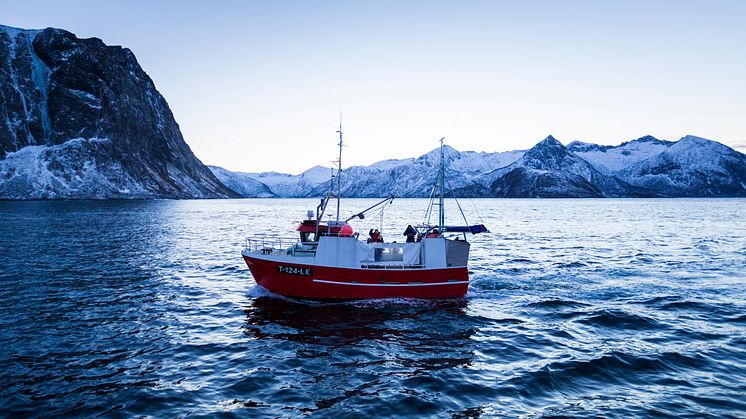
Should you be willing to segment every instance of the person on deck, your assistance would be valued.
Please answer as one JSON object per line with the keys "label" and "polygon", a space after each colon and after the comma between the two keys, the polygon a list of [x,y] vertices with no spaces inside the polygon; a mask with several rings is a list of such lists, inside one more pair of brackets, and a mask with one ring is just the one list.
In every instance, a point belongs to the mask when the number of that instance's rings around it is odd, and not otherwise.
{"label": "person on deck", "polygon": [[383,239],[378,229],[371,229],[369,233],[370,237],[370,238],[368,242],[383,242]]}
{"label": "person on deck", "polygon": [[410,224],[407,227],[403,234],[406,238],[406,242],[409,243],[414,243],[415,241],[415,237],[417,233],[416,229]]}
{"label": "person on deck", "polygon": [[432,230],[426,234],[426,238],[436,238],[441,237],[441,235],[440,231],[436,228]]}

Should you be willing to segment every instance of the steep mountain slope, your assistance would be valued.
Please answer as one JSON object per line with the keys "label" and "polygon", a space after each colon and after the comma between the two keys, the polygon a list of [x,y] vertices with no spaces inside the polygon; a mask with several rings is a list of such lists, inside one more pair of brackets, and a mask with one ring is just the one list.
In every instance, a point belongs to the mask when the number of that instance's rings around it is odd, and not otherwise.
{"label": "steep mountain slope", "polygon": [[26,30],[0,26],[0,161],[0,199],[86,198],[205,198],[238,196],[225,186],[197,159],[184,141],[168,105],[129,49],[106,45],[99,39],[79,39],[69,32],[60,29]]}
{"label": "steep mountain slope", "polygon": [[674,143],[667,141],[659,140],[651,136],[645,136],[634,140],[625,142],[617,146],[604,146],[576,141],[568,144],[567,149],[570,152],[582,158],[593,165],[597,169],[605,173],[613,173],[621,170],[628,166],[649,158],[662,152]]}
{"label": "steep mountain slope", "polygon": [[699,197],[720,196],[746,196],[746,155],[717,142],[694,136],[686,136],[658,155],[632,165],[619,172],[619,177],[634,185],[654,189],[667,196],[695,196]]}
{"label": "steep mountain slope", "polygon": [[[608,197],[631,196],[654,196],[653,192],[632,186],[623,181],[600,172],[583,159],[568,151],[566,147],[550,135],[524,154],[519,160],[504,168],[495,171],[488,175],[481,185],[473,185],[469,188],[460,190],[459,195],[470,191],[478,191],[483,195],[498,197],[546,197],[550,198],[567,197]],[[488,189],[482,188],[485,184],[489,185]]]}
{"label": "steep mountain slope", "polygon": [[278,197],[267,185],[254,179],[250,174],[239,172],[231,172],[221,167],[213,166],[207,166],[212,172],[223,184],[243,197],[262,198],[267,198]]}

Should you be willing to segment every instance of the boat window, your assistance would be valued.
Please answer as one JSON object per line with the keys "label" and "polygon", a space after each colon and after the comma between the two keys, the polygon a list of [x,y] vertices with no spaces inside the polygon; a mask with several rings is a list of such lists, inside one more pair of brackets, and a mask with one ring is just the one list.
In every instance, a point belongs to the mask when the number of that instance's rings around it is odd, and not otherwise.
{"label": "boat window", "polygon": [[374,258],[376,262],[397,261],[403,261],[404,249],[400,247],[393,247],[389,248],[375,248]]}
{"label": "boat window", "polygon": [[312,242],[316,241],[315,238],[315,233],[313,232],[301,232],[300,234],[300,238],[301,242]]}

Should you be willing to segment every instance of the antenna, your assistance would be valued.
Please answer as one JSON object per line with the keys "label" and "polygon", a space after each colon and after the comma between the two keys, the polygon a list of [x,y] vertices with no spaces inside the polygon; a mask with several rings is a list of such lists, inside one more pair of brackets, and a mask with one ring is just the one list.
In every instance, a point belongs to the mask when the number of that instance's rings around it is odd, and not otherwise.
{"label": "antenna", "polygon": [[444,141],[445,137],[440,139],[440,166],[438,175],[439,189],[439,229],[442,233],[444,226],[444,186],[445,170],[444,147]]}
{"label": "antenna", "polygon": [[336,221],[339,222],[340,207],[341,185],[342,163],[342,151],[343,143],[342,120],[342,114],[340,113],[339,131],[338,129],[337,133],[339,133],[339,157],[338,162],[337,185],[337,208]]}

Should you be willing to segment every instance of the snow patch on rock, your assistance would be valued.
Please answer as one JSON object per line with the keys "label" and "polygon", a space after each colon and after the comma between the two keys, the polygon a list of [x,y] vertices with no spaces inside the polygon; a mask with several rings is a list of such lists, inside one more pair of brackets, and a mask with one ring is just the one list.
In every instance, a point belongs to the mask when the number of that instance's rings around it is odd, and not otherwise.
{"label": "snow patch on rock", "polygon": [[110,143],[109,139],[90,138],[76,138],[59,145],[49,146],[40,145],[26,147],[16,152],[8,153],[5,159],[0,160],[0,196],[4,199],[46,199],[89,198],[98,199],[118,197],[148,197],[152,195],[145,190],[134,180],[123,174],[117,163],[113,162],[105,170],[114,175],[110,177],[105,175],[96,158],[100,149]]}

